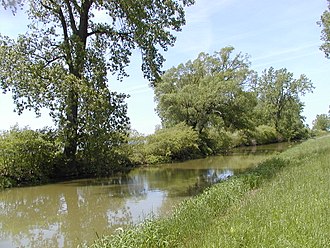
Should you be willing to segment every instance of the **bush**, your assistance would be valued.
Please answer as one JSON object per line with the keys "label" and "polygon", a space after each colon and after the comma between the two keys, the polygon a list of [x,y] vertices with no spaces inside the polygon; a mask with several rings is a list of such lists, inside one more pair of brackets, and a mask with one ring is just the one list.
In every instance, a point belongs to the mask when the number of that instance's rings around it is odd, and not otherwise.
{"label": "bush", "polygon": [[0,135],[0,183],[2,187],[8,187],[23,184],[34,184],[43,182],[49,180],[53,172],[55,157],[57,156],[59,149],[54,139],[48,133],[44,133],[37,131],[30,130],[26,128],[21,130],[15,127],[8,131],[2,132]]}
{"label": "bush", "polygon": [[200,153],[198,147],[198,133],[184,123],[180,123],[173,127],[159,130],[146,138],[145,151],[145,155],[146,163],[152,164],[162,162],[168,162],[174,160],[181,160],[190,159],[196,157]]}
{"label": "bush", "polygon": [[231,133],[226,131],[222,129],[218,130],[214,128],[211,128],[201,135],[200,138],[201,138],[200,147],[203,152],[204,155],[213,155],[221,153],[225,153],[229,151],[230,149],[234,147],[233,138]]}
{"label": "bush", "polygon": [[255,143],[260,145],[262,144],[266,144],[278,142],[279,138],[280,139],[279,135],[274,127],[269,126],[265,125],[261,125],[257,127],[252,135],[253,137],[254,135]]}
{"label": "bush", "polygon": [[146,154],[145,147],[147,137],[142,134],[141,134],[134,130],[132,130],[129,135],[127,144],[121,146],[123,151],[125,153],[129,160],[132,165],[138,165],[145,164],[146,162]]}
{"label": "bush", "polygon": [[244,131],[241,130],[232,132],[221,129],[210,128],[204,133],[200,136],[201,140],[200,147],[204,155],[209,155],[224,154],[229,152],[232,148],[247,144],[247,140],[248,140],[247,136]]}
{"label": "bush", "polygon": [[111,175],[115,172],[123,170],[130,165],[130,163],[124,148],[127,142],[127,138],[125,134],[117,132],[108,133],[104,132],[100,132],[98,135],[92,134],[94,135],[85,136],[79,150],[78,149],[77,158],[78,166],[75,173],[80,177],[89,176],[107,176]]}
{"label": "bush", "polygon": [[319,137],[329,135],[330,133],[329,131],[318,130],[312,129],[310,132],[310,136],[313,137]]}

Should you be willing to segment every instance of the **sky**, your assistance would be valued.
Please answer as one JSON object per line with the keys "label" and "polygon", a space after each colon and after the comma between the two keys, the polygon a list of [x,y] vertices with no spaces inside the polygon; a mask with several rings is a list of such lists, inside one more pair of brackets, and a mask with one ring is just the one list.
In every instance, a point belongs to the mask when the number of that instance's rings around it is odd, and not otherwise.
{"label": "sky", "polygon": [[[177,40],[174,46],[169,48],[168,52],[163,52],[166,59],[163,69],[165,70],[190,60],[194,60],[201,51],[211,54],[227,46],[233,46],[236,53],[241,52],[250,56],[251,68],[259,73],[272,66],[276,69],[286,68],[294,74],[294,78],[298,78],[301,74],[305,74],[312,82],[315,87],[314,91],[301,98],[305,105],[303,114],[306,118],[306,124],[312,127],[312,122],[318,114],[325,114],[329,111],[330,99],[330,60],[326,59],[323,52],[318,49],[322,43],[320,39],[321,29],[317,24],[323,11],[327,8],[327,0],[215,0],[196,0],[195,5],[186,8],[186,23],[181,32],[175,33]],[[128,108],[128,115],[131,121],[131,127],[141,133],[150,134],[154,132],[156,126],[160,124],[160,120],[155,111],[154,95],[148,81],[144,79],[141,70],[141,57],[138,51],[134,51],[131,63],[127,70],[131,76],[120,82],[110,77],[109,82],[111,90],[126,93],[131,97],[127,100]],[[19,116],[13,112],[14,106],[10,95],[0,94],[0,130],[6,130],[17,123],[21,127],[29,126],[34,129],[52,125],[52,121],[45,110],[40,118],[36,118],[34,113],[28,111]],[[19,12],[14,16],[8,11],[0,9],[0,33],[15,38],[20,33],[24,33],[28,22],[23,12]]]}

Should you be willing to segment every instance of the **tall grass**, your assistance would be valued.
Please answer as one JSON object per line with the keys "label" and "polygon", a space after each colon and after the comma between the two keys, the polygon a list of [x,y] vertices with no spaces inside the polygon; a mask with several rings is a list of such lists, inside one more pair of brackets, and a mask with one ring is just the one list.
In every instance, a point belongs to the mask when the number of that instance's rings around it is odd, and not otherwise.
{"label": "tall grass", "polygon": [[330,187],[330,137],[320,139],[308,141],[268,160],[245,173],[213,186],[200,195],[184,202],[176,209],[171,217],[158,220],[150,220],[132,229],[118,231],[115,235],[103,237],[90,246],[95,248],[102,247],[326,247],[330,242],[330,211],[328,207],[330,203],[329,191]]}
{"label": "tall grass", "polygon": [[185,246],[188,247],[315,247],[329,247],[330,241],[330,211],[329,207],[330,203],[330,143],[329,138],[326,139],[309,142],[291,150],[280,156],[290,159],[290,166],[278,174],[275,179],[266,183],[255,192],[251,192],[244,197],[239,205],[232,206],[226,215],[222,218],[218,218],[213,221],[209,227],[208,231],[204,233]]}

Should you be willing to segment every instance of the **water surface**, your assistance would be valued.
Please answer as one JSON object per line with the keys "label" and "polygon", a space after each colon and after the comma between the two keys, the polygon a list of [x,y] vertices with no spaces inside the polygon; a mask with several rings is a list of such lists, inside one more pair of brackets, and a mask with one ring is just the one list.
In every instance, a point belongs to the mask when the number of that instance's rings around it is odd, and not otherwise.
{"label": "water surface", "polygon": [[141,222],[145,218],[152,215],[165,216],[170,213],[174,206],[185,199],[200,192],[202,188],[253,166],[276,152],[286,149],[289,144],[280,144],[237,149],[231,154],[227,156],[218,156],[178,163],[169,164],[150,168],[138,168],[125,175],[118,175],[110,178],[77,180],[41,186],[18,188],[0,191],[0,247],[74,247],[83,242],[91,242],[99,236],[112,233],[116,228],[123,227]]}

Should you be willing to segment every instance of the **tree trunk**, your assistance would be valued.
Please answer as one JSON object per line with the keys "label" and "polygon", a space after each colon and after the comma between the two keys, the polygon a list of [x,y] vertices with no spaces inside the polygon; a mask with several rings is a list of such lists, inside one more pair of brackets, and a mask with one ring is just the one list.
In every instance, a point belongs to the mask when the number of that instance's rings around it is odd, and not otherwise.
{"label": "tree trunk", "polygon": [[[73,34],[71,38],[75,37],[75,49],[71,50],[67,57],[68,59],[67,63],[68,63],[70,74],[74,75],[78,79],[82,79],[83,77],[86,52],[86,45],[88,34],[88,15],[90,7],[91,7],[92,1],[83,1],[81,7],[81,11],[79,21],[79,25],[76,25],[76,23],[72,13],[73,13],[72,7],[67,0],[67,7],[69,8],[70,18],[70,25],[72,29]],[[68,93],[65,112],[66,112],[65,137],[66,143],[65,141],[64,154],[65,158],[70,171],[72,170],[73,173],[78,173],[77,169],[76,157],[78,141],[78,109],[79,93],[75,88],[73,84]],[[63,27],[65,35],[68,42],[69,40],[67,29],[68,25],[64,25]],[[74,54],[69,54],[73,51]]]}
{"label": "tree trunk", "polygon": [[76,156],[78,140],[78,132],[77,134],[78,128],[78,95],[72,88],[68,94],[66,112],[67,122],[65,125],[65,141],[66,139],[64,150],[64,155],[70,171],[75,172],[76,168]]}

